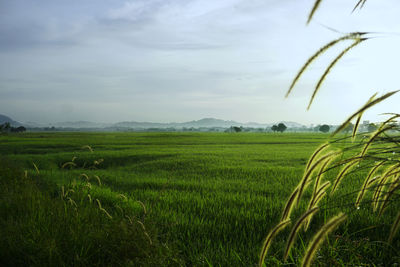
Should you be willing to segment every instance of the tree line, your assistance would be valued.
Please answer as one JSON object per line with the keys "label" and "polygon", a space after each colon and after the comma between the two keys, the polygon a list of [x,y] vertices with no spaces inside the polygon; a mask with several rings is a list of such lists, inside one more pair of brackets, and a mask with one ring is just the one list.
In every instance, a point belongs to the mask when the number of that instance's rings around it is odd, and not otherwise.
{"label": "tree line", "polygon": [[14,133],[25,132],[26,130],[27,129],[23,126],[16,127],[12,127],[10,123],[8,122],[4,122],[6,123],[0,124],[0,133],[7,133],[11,132]]}

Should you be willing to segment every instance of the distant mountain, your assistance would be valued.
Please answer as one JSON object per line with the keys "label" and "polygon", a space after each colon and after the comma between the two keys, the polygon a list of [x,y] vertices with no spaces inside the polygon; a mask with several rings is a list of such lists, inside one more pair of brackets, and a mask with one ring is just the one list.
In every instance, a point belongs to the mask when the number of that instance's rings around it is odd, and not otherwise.
{"label": "distant mountain", "polygon": [[161,128],[176,127],[175,125],[177,124],[173,123],[162,123],[144,122],[129,121],[125,121],[123,122],[119,122],[111,125],[110,127],[114,127],[131,128]]}
{"label": "distant mountain", "polygon": [[162,123],[140,122],[134,122],[136,121],[128,122],[122,122],[116,123],[112,126],[116,127],[139,128],[182,128],[199,128],[203,127],[207,128],[218,127],[229,127],[233,125],[239,126],[244,124],[233,121],[226,121],[218,119],[212,118],[206,118],[187,122],[179,123],[174,122],[168,123]]}
{"label": "distant mountain", "polygon": [[[274,123],[263,123],[249,122],[243,123],[230,120],[224,120],[212,118],[203,118],[203,119],[180,123],[174,123],[176,122],[168,123],[162,123],[140,122],[134,122],[136,121],[128,122],[121,122],[113,124],[114,127],[135,128],[141,128],[145,129],[152,128],[202,128],[202,127],[206,128],[221,127],[226,128],[232,126],[239,126],[255,128],[260,128],[271,127]],[[287,127],[292,128],[300,128],[305,126],[295,122],[283,122]]]}
{"label": "distant mountain", "polygon": [[[146,122],[128,121],[113,123],[102,123],[86,121],[72,121],[49,123],[43,123],[29,122],[23,123],[26,127],[35,128],[55,127],[58,128],[83,129],[98,129],[115,130],[122,129],[135,129],[142,130],[158,128],[161,129],[173,128],[177,129],[190,128],[227,128],[233,126],[241,126],[251,128],[270,128],[273,124],[284,123],[289,128],[301,128],[306,126],[295,122],[283,121],[272,123],[266,123],[248,122],[244,123],[231,120],[224,120],[213,118],[205,118],[186,122],[174,122],[166,123]],[[0,115],[0,124],[8,121],[14,126],[20,126],[21,124],[4,115]]]}
{"label": "distant mountain", "polygon": [[103,128],[113,126],[113,124],[107,123],[101,123],[86,121],[69,121],[65,122],[61,122],[51,123],[49,124],[50,126],[66,128]]}
{"label": "distant mountain", "polygon": [[243,124],[238,122],[229,120],[229,121],[219,119],[211,118],[202,118],[204,119],[197,120],[181,123],[179,124],[183,127],[193,127],[197,128],[202,127],[225,127],[236,126],[240,126]]}
{"label": "distant mountain", "polygon": [[5,124],[3,123],[9,122],[11,126],[21,126],[22,124],[16,121],[15,121],[9,117],[4,115],[0,114],[0,124]]}

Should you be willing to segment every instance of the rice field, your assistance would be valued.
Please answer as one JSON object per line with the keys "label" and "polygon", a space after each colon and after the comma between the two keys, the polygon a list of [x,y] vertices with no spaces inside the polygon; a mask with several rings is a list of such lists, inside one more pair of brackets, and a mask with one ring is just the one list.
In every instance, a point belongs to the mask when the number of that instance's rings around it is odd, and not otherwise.
{"label": "rice field", "polygon": [[[26,133],[0,136],[0,153],[11,162],[15,162],[29,176],[36,177],[59,188],[90,179],[93,191],[104,205],[112,205],[120,194],[137,202],[130,208],[145,211],[148,220],[157,231],[157,239],[165,246],[174,248],[180,260],[176,265],[185,266],[256,266],[263,241],[268,233],[279,221],[287,199],[302,177],[308,159],[315,149],[327,140],[328,135],[317,133],[147,133]],[[378,258],[387,250],[383,244],[363,241],[361,232],[368,231],[372,239],[388,232],[392,218],[388,216],[383,218],[368,217],[368,206],[355,210],[353,203],[366,172],[360,171],[352,174],[341,185],[343,189],[339,195],[327,199],[321,205],[321,210],[310,225],[316,229],[340,209],[348,213],[350,219],[338,230],[356,238],[347,240],[339,235],[333,236],[325,249],[320,250],[317,263],[331,265],[346,265],[346,260],[356,264],[355,254],[359,255],[360,264]],[[287,233],[277,237],[265,261],[267,266],[282,265],[282,255]],[[306,245],[302,242],[313,234],[307,232],[296,243],[288,262],[297,265]],[[380,227],[366,229],[372,223]]]}

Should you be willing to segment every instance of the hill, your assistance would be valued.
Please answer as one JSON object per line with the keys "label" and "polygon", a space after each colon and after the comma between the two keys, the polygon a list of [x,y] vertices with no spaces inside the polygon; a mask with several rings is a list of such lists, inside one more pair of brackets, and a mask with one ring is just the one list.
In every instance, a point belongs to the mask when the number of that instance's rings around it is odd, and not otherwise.
{"label": "hill", "polygon": [[21,123],[20,123],[16,121],[15,121],[9,117],[5,115],[1,114],[0,115],[0,124],[4,124],[4,123],[8,122],[12,125],[10,126],[21,126]]}

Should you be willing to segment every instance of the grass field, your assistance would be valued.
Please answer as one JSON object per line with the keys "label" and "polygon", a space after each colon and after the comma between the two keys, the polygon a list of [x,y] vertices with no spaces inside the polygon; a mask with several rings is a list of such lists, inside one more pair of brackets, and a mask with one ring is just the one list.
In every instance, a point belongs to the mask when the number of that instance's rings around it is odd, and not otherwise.
{"label": "grass field", "polygon": [[[23,171],[27,169],[27,177],[66,187],[86,179],[83,173],[89,177],[92,185],[91,194],[96,196],[106,208],[117,202],[118,194],[122,194],[133,200],[138,200],[144,204],[146,220],[151,224],[160,243],[177,252],[173,255],[181,260],[167,263],[171,265],[202,266],[255,266],[263,240],[271,228],[279,222],[283,207],[288,197],[303,175],[304,167],[313,151],[328,138],[325,134],[297,133],[269,134],[259,133],[69,133],[27,133],[0,136],[0,152],[9,162],[14,163]],[[311,227],[318,228],[340,209],[349,214],[349,220],[337,231],[345,234],[333,236],[318,256],[317,263],[331,265],[343,265],[347,262],[367,264],[399,260],[396,253],[385,244],[375,241],[388,233],[394,212],[388,211],[387,216],[379,219],[368,215],[369,205],[364,205],[357,211],[352,204],[365,172],[361,171],[350,175],[343,183],[341,193],[321,203],[321,210],[313,221]],[[266,260],[267,266],[280,264],[286,234],[281,234],[276,240]],[[297,264],[306,245],[301,237],[296,244],[289,262]],[[132,202],[127,208],[143,213],[143,208],[140,202]],[[73,163],[62,168],[63,164],[74,159]],[[305,242],[311,233],[303,235]],[[366,229],[371,223],[377,227]],[[101,186],[99,185],[95,175],[100,178]],[[116,213],[110,208],[111,217]],[[363,239],[366,232],[369,239]]]}

